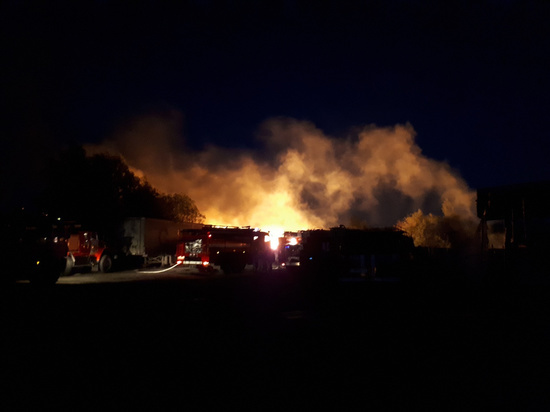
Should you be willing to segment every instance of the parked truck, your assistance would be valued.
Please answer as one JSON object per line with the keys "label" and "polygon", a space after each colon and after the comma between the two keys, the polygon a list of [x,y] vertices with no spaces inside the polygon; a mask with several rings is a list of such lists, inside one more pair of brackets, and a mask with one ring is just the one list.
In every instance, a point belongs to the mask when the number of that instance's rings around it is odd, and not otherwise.
{"label": "parked truck", "polygon": [[67,262],[65,268],[65,275],[68,275],[80,268],[89,268],[92,270],[99,270],[106,273],[113,269],[113,260],[116,256],[107,246],[106,242],[99,238],[98,232],[84,231],[80,230],[75,233],[70,233],[68,237],[67,244],[68,249],[67,254]]}
{"label": "parked truck", "polygon": [[165,266],[174,264],[175,258],[174,254],[179,240],[179,231],[184,227],[191,230],[202,228],[203,224],[191,223],[179,223],[167,220],[140,217],[142,218],[129,218],[124,221],[123,228],[123,236],[125,240],[125,247],[126,255],[139,259],[143,265],[148,266],[156,265]]}
{"label": "parked truck", "polygon": [[66,262],[67,246],[65,240],[56,236],[57,225],[44,213],[28,213],[23,209],[0,218],[0,247],[5,258],[0,268],[0,284],[13,282],[17,280],[29,280],[32,284],[43,285],[55,284],[60,275],[64,272]]}
{"label": "parked truck", "polygon": [[274,260],[274,254],[270,247],[268,233],[246,227],[223,227],[207,225],[199,229],[182,229],[179,234],[180,239],[176,251],[177,261],[180,265],[197,267],[201,270],[212,270],[214,265],[219,266],[224,273],[235,273],[242,272],[248,264],[259,270],[269,270]]}
{"label": "parked truck", "polygon": [[401,277],[408,267],[410,267],[414,246],[411,238],[405,236],[403,232],[392,228],[386,229],[372,229],[368,230],[350,229],[341,226],[325,230],[318,230],[304,231],[302,235],[301,268],[311,273],[327,275],[334,280],[357,278],[371,279],[381,277]]}
{"label": "parked truck", "polygon": [[[178,239],[178,232],[182,224],[167,220],[141,217],[132,217],[124,220],[119,227],[109,231],[107,235],[92,231],[85,231],[80,228],[73,228],[68,238],[68,250],[65,274],[73,273],[78,267],[94,271],[109,272],[115,270],[157,265],[162,266],[172,265],[175,260],[174,253]],[[195,227],[203,226],[191,223],[186,226]]]}

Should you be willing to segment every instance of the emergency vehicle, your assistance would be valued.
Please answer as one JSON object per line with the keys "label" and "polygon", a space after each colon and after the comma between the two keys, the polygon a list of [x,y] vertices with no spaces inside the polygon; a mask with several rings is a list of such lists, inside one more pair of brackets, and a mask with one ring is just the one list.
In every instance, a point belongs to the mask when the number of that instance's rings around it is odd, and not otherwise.
{"label": "emergency vehicle", "polygon": [[243,271],[247,265],[252,265],[257,270],[269,270],[274,260],[274,252],[270,249],[269,237],[268,233],[248,227],[234,227],[207,225],[200,229],[188,229],[180,230],[179,236],[180,240],[176,248],[177,264],[195,267],[202,271],[213,270],[213,266],[219,266],[224,273],[238,273]]}

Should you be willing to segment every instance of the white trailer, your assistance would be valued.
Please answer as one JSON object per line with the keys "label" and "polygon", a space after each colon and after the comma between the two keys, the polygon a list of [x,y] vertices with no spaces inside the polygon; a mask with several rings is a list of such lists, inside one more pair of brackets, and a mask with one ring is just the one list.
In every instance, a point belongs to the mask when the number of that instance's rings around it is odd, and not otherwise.
{"label": "white trailer", "polygon": [[124,236],[128,241],[128,251],[130,255],[143,258],[144,266],[156,265],[167,266],[172,265],[175,260],[175,255],[178,238],[178,233],[181,228],[188,225],[193,226],[202,227],[202,225],[191,223],[183,224],[167,220],[141,217],[126,218],[123,225]]}

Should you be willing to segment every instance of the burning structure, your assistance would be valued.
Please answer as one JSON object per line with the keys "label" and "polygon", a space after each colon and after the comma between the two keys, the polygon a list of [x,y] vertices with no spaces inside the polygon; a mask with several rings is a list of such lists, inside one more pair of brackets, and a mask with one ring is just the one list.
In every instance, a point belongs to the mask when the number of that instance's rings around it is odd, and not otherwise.
{"label": "burning structure", "polygon": [[[269,118],[258,127],[256,145],[246,148],[208,146],[193,149],[182,144],[182,115],[174,110],[132,119],[99,145],[86,147],[88,153],[108,152],[121,155],[134,173],[165,193],[187,193],[211,224],[258,227],[282,240],[283,247],[278,250],[278,263],[295,263],[298,254],[305,250],[306,237],[293,246],[283,234],[285,230],[310,235],[310,239],[328,237],[335,255],[338,248],[343,248],[346,259],[355,259],[361,273],[370,273],[392,254],[380,249],[386,240],[384,236],[411,244],[411,236],[416,246],[448,249],[470,243],[466,231],[474,234],[477,226],[475,211],[475,193],[448,163],[427,157],[415,142],[416,132],[410,124],[381,127],[366,125],[350,129],[346,135],[330,136],[310,122],[282,117]],[[401,222],[401,230],[376,233],[375,229],[392,227]],[[350,229],[337,229],[342,224]],[[368,229],[352,233],[352,229]],[[373,254],[377,262],[371,264]],[[342,236],[338,244],[338,232]]]}

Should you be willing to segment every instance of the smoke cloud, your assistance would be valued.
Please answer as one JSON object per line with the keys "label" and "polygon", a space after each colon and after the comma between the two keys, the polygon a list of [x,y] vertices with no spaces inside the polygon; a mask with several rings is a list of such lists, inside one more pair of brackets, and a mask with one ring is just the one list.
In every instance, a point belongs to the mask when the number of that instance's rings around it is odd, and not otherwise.
{"label": "smoke cloud", "polygon": [[429,213],[470,219],[474,217],[475,194],[447,163],[427,158],[415,142],[415,131],[410,124],[391,127],[368,126],[355,129],[349,136],[336,138],[325,134],[312,123],[288,118],[275,118],[267,120],[260,126],[258,133],[261,150],[239,150],[210,146],[196,152],[182,146],[182,117],[177,111],[134,118],[103,143],[86,147],[89,153],[107,152],[121,155],[136,174],[147,179],[154,187],[165,193],[185,193],[193,199],[208,223],[294,230],[333,227],[341,224],[357,227],[389,227],[418,210]]}

